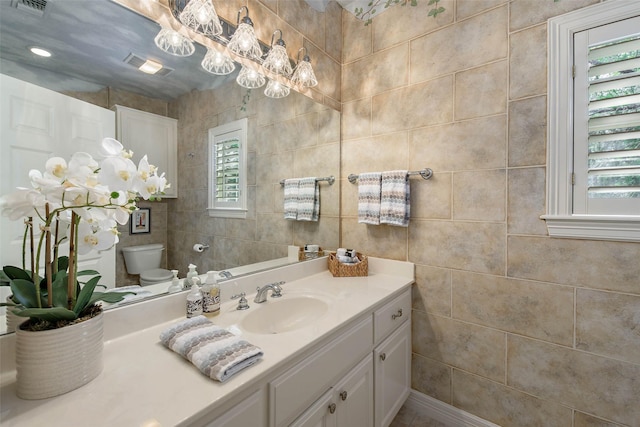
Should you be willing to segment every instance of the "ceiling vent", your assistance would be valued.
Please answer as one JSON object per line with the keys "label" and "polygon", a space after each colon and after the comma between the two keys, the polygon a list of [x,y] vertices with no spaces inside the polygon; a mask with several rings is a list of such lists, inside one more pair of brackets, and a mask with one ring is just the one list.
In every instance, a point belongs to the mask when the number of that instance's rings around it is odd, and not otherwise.
{"label": "ceiling vent", "polygon": [[[131,53],[125,58],[124,62],[134,67],[139,69],[146,61],[145,59],[132,53]],[[173,69],[162,66],[164,67],[153,75],[165,76],[169,74],[174,71]]]}
{"label": "ceiling vent", "polygon": [[19,10],[21,10],[35,14],[39,16],[43,16],[47,5],[47,0],[13,0],[13,5]]}

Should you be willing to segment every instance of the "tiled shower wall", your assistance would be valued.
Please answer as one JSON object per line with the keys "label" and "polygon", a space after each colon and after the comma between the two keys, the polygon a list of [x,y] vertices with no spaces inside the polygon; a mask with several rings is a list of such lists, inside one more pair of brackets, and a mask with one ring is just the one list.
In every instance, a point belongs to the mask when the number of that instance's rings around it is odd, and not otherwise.
{"label": "tiled shower wall", "polygon": [[[367,254],[415,262],[417,283],[414,287],[412,388],[503,426],[640,426],[640,244],[548,238],[542,215],[545,211],[547,18],[593,4],[599,0],[441,0],[446,11],[435,19],[428,17],[428,1],[419,1],[417,7],[396,6],[375,18],[369,27],[343,11],[342,140],[342,245],[357,248]],[[357,224],[357,188],[345,179],[349,173],[396,169],[420,169],[428,166],[435,171],[431,181],[411,178],[412,216],[409,228]]]}

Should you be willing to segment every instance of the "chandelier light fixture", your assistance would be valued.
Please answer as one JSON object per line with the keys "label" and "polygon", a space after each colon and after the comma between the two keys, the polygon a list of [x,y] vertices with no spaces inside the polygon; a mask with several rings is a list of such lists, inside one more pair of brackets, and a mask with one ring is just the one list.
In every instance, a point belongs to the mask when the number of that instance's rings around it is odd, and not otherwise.
{"label": "chandelier light fixture", "polygon": [[222,26],[213,4],[211,0],[191,0],[179,15],[179,19],[181,23],[197,32],[198,32],[207,36],[216,36],[222,33]]}
{"label": "chandelier light fixture", "polygon": [[273,80],[269,80],[265,89],[264,93],[267,97],[272,98],[283,98],[289,95],[290,91],[290,88],[283,84],[277,81]]}
{"label": "chandelier light fixture", "polygon": [[207,48],[207,53],[204,58],[201,64],[204,69],[209,72],[213,74],[220,75],[225,75],[229,74],[235,70],[235,65],[233,61],[227,56],[222,53],[210,48]]}
{"label": "chandelier light fixture", "polygon": [[[282,32],[280,29],[276,29],[272,35],[271,43],[271,47],[262,65],[267,69],[277,74],[288,77],[292,74],[292,69],[286,50],[286,45],[282,38]],[[279,39],[274,43],[274,37],[277,32],[281,33]]]}
{"label": "chandelier light fixture", "polygon": [[[307,48],[301,47],[298,52],[297,64],[294,71],[291,79],[294,84],[300,85],[304,87],[315,87],[318,83],[315,74],[312,67],[310,63],[310,59],[306,52]],[[303,49],[305,53],[301,61],[300,54]]]}
{"label": "chandelier light fixture", "polygon": [[253,89],[258,88],[264,85],[266,80],[264,76],[255,70],[254,70],[243,65],[236,79],[236,81],[239,85],[248,89]]}
{"label": "chandelier light fixture", "polygon": [[[262,55],[262,51],[253,27],[253,23],[249,17],[249,10],[247,6],[243,6],[238,12],[237,19],[237,27],[227,46],[233,52],[241,56],[252,59],[260,59]],[[243,9],[246,9],[246,15],[240,21],[240,16]]]}
{"label": "chandelier light fixture", "polygon": [[157,47],[172,55],[183,57],[189,56],[194,53],[195,49],[192,41],[187,37],[170,28],[162,28],[155,38],[154,40]]}

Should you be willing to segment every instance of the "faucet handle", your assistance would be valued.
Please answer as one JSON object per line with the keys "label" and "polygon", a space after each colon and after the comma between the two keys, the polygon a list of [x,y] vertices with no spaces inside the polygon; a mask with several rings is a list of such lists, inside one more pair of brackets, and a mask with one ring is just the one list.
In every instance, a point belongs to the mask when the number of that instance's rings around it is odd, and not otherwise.
{"label": "faucet handle", "polygon": [[241,298],[246,296],[246,293],[244,292],[239,293],[241,294],[236,294],[231,296],[230,298],[232,299],[236,299]]}
{"label": "faucet handle", "polygon": [[236,310],[245,310],[249,308],[250,308],[247,301],[245,297],[245,292],[241,292],[240,294],[233,295],[232,294],[231,299],[235,299],[239,298],[238,304],[236,308]]}

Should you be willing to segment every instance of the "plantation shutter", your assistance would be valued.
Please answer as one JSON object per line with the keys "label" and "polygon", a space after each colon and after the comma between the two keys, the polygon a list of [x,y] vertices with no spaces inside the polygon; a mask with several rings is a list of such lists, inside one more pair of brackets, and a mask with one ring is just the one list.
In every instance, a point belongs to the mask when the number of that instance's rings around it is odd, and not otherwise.
{"label": "plantation shutter", "polygon": [[575,34],[575,67],[574,88],[575,92],[574,125],[574,213],[602,215],[640,215],[640,18],[636,17]]}
{"label": "plantation shutter", "polygon": [[232,138],[215,142],[215,169],[216,173],[215,178],[215,196],[217,204],[235,203],[239,200],[240,194],[240,166],[241,144],[239,138]]}

